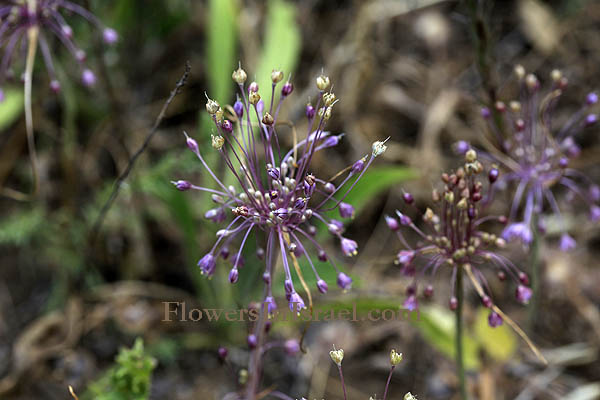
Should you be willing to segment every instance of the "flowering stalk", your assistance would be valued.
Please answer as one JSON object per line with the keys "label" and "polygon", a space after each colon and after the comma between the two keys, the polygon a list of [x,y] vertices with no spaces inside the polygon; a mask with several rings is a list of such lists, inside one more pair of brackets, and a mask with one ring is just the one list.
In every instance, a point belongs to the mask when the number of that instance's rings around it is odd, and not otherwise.
{"label": "flowering stalk", "polygon": [[458,370],[459,386],[462,400],[467,400],[467,395],[464,365],[463,328],[463,320],[462,316],[463,314],[464,292],[462,280],[463,274],[462,268],[458,268],[456,274],[456,287],[455,289],[457,301],[455,315],[455,354]]}

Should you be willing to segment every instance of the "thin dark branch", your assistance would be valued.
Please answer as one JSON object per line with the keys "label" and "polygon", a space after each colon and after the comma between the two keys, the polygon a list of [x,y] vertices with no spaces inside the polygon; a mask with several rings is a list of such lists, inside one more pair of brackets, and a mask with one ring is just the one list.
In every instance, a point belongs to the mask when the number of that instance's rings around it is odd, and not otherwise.
{"label": "thin dark branch", "polygon": [[170,95],[164,104],[145,140],[139,149],[132,156],[126,168],[121,174],[116,181],[109,197],[101,209],[96,219],[90,232],[90,245],[93,245],[103,222],[110,208],[116,199],[123,182],[127,179],[140,155],[145,151],[165,116],[167,110],[174,99],[180,92],[182,88],[186,84],[191,68],[189,61],[185,64],[185,70],[183,74],[176,84]]}

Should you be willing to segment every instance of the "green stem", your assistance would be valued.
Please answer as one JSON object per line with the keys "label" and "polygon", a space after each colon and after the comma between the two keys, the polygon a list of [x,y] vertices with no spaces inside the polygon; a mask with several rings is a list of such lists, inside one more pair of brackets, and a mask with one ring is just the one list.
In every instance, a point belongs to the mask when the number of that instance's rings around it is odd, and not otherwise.
{"label": "green stem", "polygon": [[463,273],[462,266],[457,266],[456,283],[456,290],[457,307],[455,312],[456,320],[456,330],[455,341],[456,359],[461,397],[462,400],[468,400],[465,380],[463,342],[463,323],[462,319],[463,307]]}

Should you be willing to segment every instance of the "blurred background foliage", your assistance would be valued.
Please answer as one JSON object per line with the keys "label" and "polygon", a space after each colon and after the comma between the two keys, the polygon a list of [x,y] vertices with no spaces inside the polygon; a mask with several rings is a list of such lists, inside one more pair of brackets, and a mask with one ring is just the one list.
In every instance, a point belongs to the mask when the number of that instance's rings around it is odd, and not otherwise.
{"label": "blurred background foliage", "polygon": [[[370,143],[390,136],[390,148],[348,197],[358,211],[348,230],[362,250],[356,260],[345,261],[324,228],[317,235],[356,281],[353,292],[314,296],[319,305],[399,308],[406,286],[392,262],[397,247],[382,218],[400,206],[402,189],[410,190],[421,203],[453,156],[449,146],[459,138],[475,142],[482,131],[476,103],[486,101],[486,84],[502,84],[517,61],[544,77],[555,67],[563,69],[573,84],[572,100],[598,86],[600,4],[590,1],[536,1],[483,2],[375,0],[366,1],[216,0],[199,1],[83,0],[83,4],[121,34],[117,48],[105,49],[95,32],[77,18],[69,19],[100,80],[94,91],[81,88],[68,61],[58,63],[63,92],[53,96],[40,61],[36,64],[33,111],[42,182],[41,194],[31,203],[0,198],[0,397],[10,399],[65,399],[69,383],[85,398],[145,398],[155,361],[150,399],[216,398],[235,388],[237,377],[220,364],[214,352],[219,345],[228,345],[235,372],[245,364],[245,323],[162,323],[165,301],[187,301],[188,307],[241,308],[260,297],[261,262],[254,256],[259,241],[246,246],[245,266],[235,287],[228,284],[224,261],[211,281],[200,275],[196,262],[212,245],[218,227],[202,217],[212,201],[205,193],[179,193],[169,181],[180,179],[209,184],[193,154],[185,150],[183,129],[197,139],[208,161],[222,177],[225,171],[210,146],[211,124],[204,111],[205,93],[226,105],[236,101],[231,72],[240,62],[261,88],[267,87],[271,69],[280,68],[294,81],[295,90],[283,112],[302,132],[304,107],[314,89],[313,80],[323,69],[331,78],[340,101],[328,128],[345,135],[341,147],[315,160],[320,174],[330,176],[370,150]],[[489,329],[485,313],[473,296],[468,313],[467,366],[474,372],[470,385],[484,398],[548,398],[550,392],[572,399],[594,398],[600,391],[600,368],[597,357],[600,334],[598,313],[600,273],[595,267],[599,240],[598,229],[580,220],[573,221],[585,246],[568,260],[546,248],[549,294],[543,305],[548,312],[532,336],[557,363],[546,371],[531,363],[516,336],[507,328]],[[391,345],[404,352],[405,360],[394,377],[394,385],[432,399],[450,398],[454,388],[452,315],[444,306],[448,293],[441,290],[437,302],[423,307],[419,323],[390,322],[351,325],[341,322],[312,324],[306,334],[309,353],[301,358],[286,358],[278,351],[268,357],[264,380],[295,396],[339,398],[335,374],[322,364],[332,342],[346,349],[351,398],[367,398],[379,385],[387,364],[383,355]],[[28,191],[31,181],[26,147],[22,88],[16,82],[5,89],[6,99],[0,106],[0,185]],[[174,99],[158,133],[121,188],[94,241],[89,234],[118,176],[145,139],[163,103],[189,60],[193,69],[185,89]],[[469,6],[481,4],[490,39],[484,53],[476,53]],[[581,166],[598,180],[598,136],[582,138]],[[131,379],[145,389],[135,395],[110,394],[114,383]],[[275,336],[299,338],[305,324],[289,323],[273,326]],[[313,259],[331,288],[335,287],[335,271]],[[478,56],[492,67],[484,82],[477,71]],[[498,286],[499,302],[512,296],[511,290]],[[132,346],[136,337],[144,337],[145,350],[139,342],[118,356],[121,346]],[[59,44],[54,42],[58,60],[68,60]],[[309,286],[314,287],[314,277],[303,274]],[[515,308],[509,312],[519,318],[525,311]],[[283,298],[282,285],[276,285],[278,299]],[[306,260],[300,260],[303,271],[309,271]],[[531,382],[544,381],[547,389]],[[293,142],[283,135],[286,147]]]}

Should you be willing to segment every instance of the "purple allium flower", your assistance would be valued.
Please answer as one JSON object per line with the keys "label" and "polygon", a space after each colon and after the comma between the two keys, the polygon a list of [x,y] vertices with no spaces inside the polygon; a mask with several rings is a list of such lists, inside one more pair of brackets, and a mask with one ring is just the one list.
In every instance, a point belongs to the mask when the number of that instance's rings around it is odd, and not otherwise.
{"label": "purple allium flower", "polygon": [[285,341],[284,345],[284,349],[287,354],[291,356],[296,355],[300,350],[300,346],[297,340],[293,339],[290,339]]}
{"label": "purple allium flower", "polygon": [[273,297],[274,296],[267,296],[264,301],[264,302],[267,306],[267,313],[272,316],[277,309],[277,305]]}
{"label": "purple allium flower", "polygon": [[258,340],[256,336],[257,335],[251,334],[247,336],[247,343],[250,349],[255,349],[258,343]]}
{"label": "purple allium flower", "polygon": [[488,317],[488,325],[493,328],[500,326],[503,324],[503,320],[501,316],[496,312],[495,311],[491,311]]}
{"label": "purple allium flower", "polygon": [[228,353],[228,352],[227,348],[221,346],[221,347],[218,348],[218,355],[221,360],[223,360],[227,357]]}
{"label": "purple allium flower", "polygon": [[566,252],[573,250],[576,246],[576,240],[566,233],[565,233],[561,235],[559,247],[561,251]]}
{"label": "purple allium flower", "polygon": [[208,253],[199,260],[198,265],[201,269],[202,273],[208,276],[211,276],[214,272],[216,265],[216,261],[214,256],[210,253]]}
{"label": "purple allium flower", "polygon": [[228,279],[229,279],[230,283],[235,283],[238,281],[239,275],[238,269],[239,268],[235,267],[230,270],[230,271]]}
{"label": "purple allium flower", "polygon": [[[495,147],[495,151],[488,154],[482,154],[482,158],[497,163],[504,173],[498,179],[497,189],[515,189],[509,219],[511,223],[506,229],[503,236],[507,239],[517,239],[527,246],[534,239],[534,230],[542,234],[536,225],[534,216],[549,213],[555,214],[564,233],[566,227],[556,195],[556,188],[562,186],[568,190],[567,198],[577,196],[593,211],[600,199],[592,195],[584,186],[594,186],[585,173],[569,167],[569,159],[576,157],[582,152],[575,138],[583,130],[597,123],[598,116],[590,110],[598,101],[597,93],[589,93],[581,102],[579,109],[575,112],[561,125],[557,122],[562,118],[559,105],[560,100],[567,86],[567,81],[559,71],[553,71],[553,84],[545,94],[537,77],[532,74],[525,74],[523,67],[517,66],[520,88],[518,101],[497,102],[498,118],[489,118],[489,115],[483,115],[489,126],[491,140]],[[561,240],[561,248],[570,246],[573,242],[568,243]]]}
{"label": "purple allium flower", "polygon": [[295,307],[298,314],[302,309],[306,308],[305,304],[302,298],[299,294],[294,291],[290,295],[289,304],[289,308],[293,313],[294,309]]}
{"label": "purple allium flower", "polygon": [[107,27],[93,14],[83,7],[73,2],[65,0],[36,0],[32,1],[16,0],[7,0],[0,7],[0,47],[4,56],[0,71],[0,86],[8,76],[16,76],[10,72],[11,65],[15,63],[15,55],[21,48],[20,43],[28,47],[28,33],[30,29],[38,29],[39,33],[37,41],[49,75],[52,90],[56,92],[60,89],[56,76],[49,38],[54,35],[65,45],[79,65],[82,72],[82,83],[88,87],[93,86],[96,80],[95,76],[85,65],[85,52],[76,43],[73,39],[73,30],[67,23],[62,14],[77,14],[85,19],[101,31],[105,42],[109,44],[115,43],[118,39],[118,34],[112,29]]}
{"label": "purple allium flower", "polygon": [[[402,265],[402,275],[414,277],[404,306],[418,305],[416,296],[418,283],[427,272],[433,277],[441,270],[449,270],[454,281],[459,268],[464,270],[468,266],[477,282],[476,287],[483,303],[487,307],[492,307],[488,284],[479,266],[488,265],[507,272],[517,283],[527,284],[520,278],[526,275],[517,269],[511,261],[496,252],[504,246],[506,240],[481,229],[481,225],[489,220],[504,221],[501,217],[480,215],[488,204],[485,200],[493,188],[483,165],[479,160],[475,150],[469,149],[464,155],[465,163],[455,171],[441,175],[441,180],[444,186],[442,191],[434,190],[431,197],[436,208],[427,208],[421,216],[423,226],[419,226],[402,212],[397,211],[402,226],[407,228],[394,231],[403,248],[398,252],[395,262]],[[416,245],[411,244],[408,236],[403,231],[410,230],[417,239]],[[433,294],[433,287],[427,282],[424,296],[429,297]],[[452,310],[456,309],[458,303],[453,293],[449,305]],[[408,197],[405,192],[404,201],[414,208],[412,196]]]}
{"label": "purple allium flower", "polygon": [[350,288],[352,284],[352,279],[344,273],[340,272],[337,277],[337,283],[340,288],[344,290],[350,289]]}
{"label": "purple allium flower", "polygon": [[[362,168],[346,168],[336,184],[313,175],[311,164],[315,153],[338,143],[343,135],[331,135],[324,129],[335,105],[335,94],[320,90],[317,100],[320,109],[316,114],[313,107],[307,107],[308,125],[305,137],[299,137],[289,150],[282,149],[279,144],[285,142],[278,134],[281,103],[292,94],[291,84],[284,84],[284,96],[262,99],[257,83],[245,84],[247,74],[240,67],[231,76],[241,89],[233,108],[237,117],[231,130],[223,117],[224,111],[216,101],[209,99],[206,106],[216,129],[212,137],[212,145],[231,172],[234,185],[225,185],[210,168],[201,154],[197,143],[186,135],[187,146],[193,151],[215,183],[215,189],[191,185],[192,189],[211,193],[217,206],[206,215],[216,222],[224,223],[222,213],[231,218],[226,227],[217,232],[217,239],[211,251],[213,255],[221,248],[238,247],[233,261],[235,275],[241,267],[234,261],[240,257],[251,232],[255,232],[260,246],[265,248],[265,284],[267,288],[265,297],[272,296],[272,278],[277,258],[282,257],[285,278],[286,297],[292,308],[295,301],[298,311],[305,306],[294,287],[290,257],[294,263],[298,257],[305,256],[317,279],[318,291],[325,292],[328,286],[320,277],[312,261],[311,252],[324,262],[328,262],[340,273],[333,261],[314,237],[317,231],[315,224],[324,224],[332,235],[340,239],[342,252],[349,257],[357,253],[357,242],[342,236],[344,223],[326,217],[330,211],[340,208],[340,215],[347,217],[353,214],[353,207],[343,201],[373,161],[385,148],[385,142],[375,142],[369,155],[361,157]],[[273,92],[282,75],[275,70],[271,76],[273,85],[268,92]],[[343,287],[350,286],[344,279]]]}
{"label": "purple allium flower", "polygon": [[391,231],[397,231],[400,227],[400,226],[397,220],[394,218],[387,215],[385,217],[385,221],[388,227]]}
{"label": "purple allium flower", "polygon": [[193,185],[188,181],[182,180],[178,180],[180,181],[171,181],[172,184],[175,185],[176,188],[181,191],[186,191],[192,188]]}

